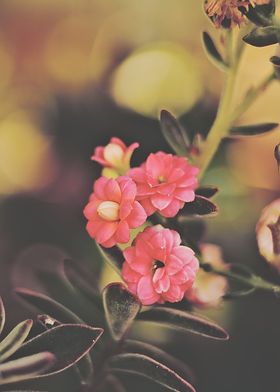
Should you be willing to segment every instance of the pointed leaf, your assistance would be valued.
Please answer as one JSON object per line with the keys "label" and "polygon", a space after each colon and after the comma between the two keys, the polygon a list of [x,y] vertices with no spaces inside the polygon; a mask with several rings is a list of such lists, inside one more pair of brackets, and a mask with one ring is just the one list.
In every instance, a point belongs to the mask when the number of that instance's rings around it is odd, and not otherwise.
{"label": "pointed leaf", "polygon": [[264,134],[273,130],[278,127],[279,123],[262,123],[264,124],[259,124],[244,126],[240,126],[234,127],[231,129],[229,137],[255,136]]}
{"label": "pointed leaf", "polygon": [[0,299],[0,335],[5,325],[5,309],[1,296]]}
{"label": "pointed leaf", "polygon": [[218,210],[218,209],[217,205],[204,196],[196,195],[194,200],[195,201],[186,203],[184,207],[180,210],[178,217],[179,220],[182,219],[186,218],[193,215],[195,216],[199,216],[212,215],[217,214]]}
{"label": "pointed leaf", "polygon": [[202,196],[206,198],[210,198],[214,196],[218,191],[218,188],[215,186],[201,186],[195,190],[196,195]]}
{"label": "pointed leaf", "polygon": [[190,142],[186,132],[176,119],[171,113],[166,110],[162,110],[160,114],[160,120],[161,130],[164,137],[166,141],[169,145],[174,151],[177,155],[186,156],[188,155],[190,147]]}
{"label": "pointed leaf", "polygon": [[243,40],[247,43],[253,46],[260,47],[262,47],[275,44],[279,42],[279,28],[278,28],[274,26],[268,26],[266,27],[258,27],[254,29],[248,34],[243,37]]}
{"label": "pointed leaf", "polygon": [[12,354],[16,352],[28,336],[33,324],[32,320],[28,319],[20,323],[9,333],[5,339],[0,342],[0,363],[9,358]]}
{"label": "pointed leaf", "polygon": [[227,64],[225,63],[214,42],[210,35],[206,32],[203,32],[202,38],[203,42],[203,46],[205,50],[207,56],[212,63],[220,69],[224,71],[228,68]]}
{"label": "pointed leaf", "polygon": [[159,362],[145,355],[139,354],[119,354],[114,357],[109,361],[109,365],[113,372],[119,372],[140,375],[151,380],[156,383],[165,387],[172,391],[179,392],[195,392],[195,389],[187,381],[182,378],[175,372]]}
{"label": "pointed leaf", "polygon": [[28,356],[1,364],[0,365],[0,385],[24,380],[33,378],[43,373],[52,367],[56,360],[55,356],[49,352],[42,352],[32,355]]}
{"label": "pointed leaf", "polygon": [[124,257],[120,249],[116,246],[115,246],[111,248],[104,248],[98,244],[96,243],[98,249],[101,255],[106,262],[119,274],[122,267],[122,265],[124,261]]}
{"label": "pointed leaf", "polygon": [[99,328],[95,328],[82,324],[62,324],[46,331],[23,344],[22,346],[15,355],[17,358],[22,356],[31,355],[39,351],[48,351],[53,353],[56,358],[56,362],[54,366],[47,375],[58,373],[72,366],[85,356],[96,343],[104,331]]}
{"label": "pointed leaf", "polygon": [[209,320],[200,316],[184,311],[170,308],[160,307],[155,307],[139,314],[137,318],[138,320],[151,322],[161,324],[161,325],[201,335],[207,337],[215,339],[223,340],[227,340],[229,336],[227,332],[222,328],[216,324]]}
{"label": "pointed leaf", "polygon": [[135,296],[129,292],[123,284],[119,283],[114,283],[109,285],[104,289],[103,294],[103,301],[107,322],[112,335],[115,340],[120,340],[130,326],[140,310],[141,306],[139,302]]}

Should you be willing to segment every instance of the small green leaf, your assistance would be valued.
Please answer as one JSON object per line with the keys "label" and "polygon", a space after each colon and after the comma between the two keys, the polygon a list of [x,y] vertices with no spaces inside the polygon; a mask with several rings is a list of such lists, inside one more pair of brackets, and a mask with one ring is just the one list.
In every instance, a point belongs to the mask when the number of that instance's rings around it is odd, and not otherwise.
{"label": "small green leaf", "polygon": [[16,382],[24,380],[31,379],[43,373],[51,367],[55,363],[56,359],[52,353],[48,352],[41,352],[33,355],[22,357],[22,358],[7,362],[3,364],[0,364],[0,385]]}
{"label": "small green leaf", "polygon": [[210,198],[214,196],[218,192],[218,188],[215,186],[201,186],[195,190],[196,195],[202,196],[206,198]]}
{"label": "small green leaf", "polygon": [[1,333],[2,332],[5,325],[5,309],[1,296],[0,299],[0,335]]}
{"label": "small green leaf", "polygon": [[108,325],[112,335],[115,340],[120,340],[130,326],[140,310],[141,306],[139,302],[136,297],[127,290],[123,284],[119,283],[114,283],[105,287],[103,294],[103,301],[105,313]]}
{"label": "small green leaf", "polygon": [[248,11],[246,13],[247,18],[252,22],[257,25],[260,26],[267,26],[271,24],[272,24],[272,18],[275,13],[275,1],[271,0],[269,4],[257,5],[253,6],[249,5]]}
{"label": "small green leaf", "polygon": [[220,69],[224,71],[228,68],[227,64],[225,63],[214,42],[210,35],[206,32],[203,32],[202,38],[203,42],[203,46],[205,50],[207,56],[212,63]]}
{"label": "small green leaf", "polygon": [[55,364],[51,371],[43,375],[46,376],[59,373],[75,364],[83,358],[91,349],[96,343],[102,334],[104,329],[99,328],[95,328],[82,324],[61,324],[40,334],[23,344],[15,355],[16,358],[29,355],[32,355],[38,352],[44,351],[48,351],[54,354],[56,358]]}
{"label": "small green leaf", "polygon": [[264,124],[259,124],[244,126],[233,127],[230,132],[230,133],[229,137],[233,137],[254,136],[261,135],[271,131],[278,127],[279,123],[262,123]]}
{"label": "small green leaf", "polygon": [[161,130],[164,137],[166,141],[176,154],[182,156],[187,156],[189,152],[190,148],[190,142],[186,132],[176,119],[171,113],[166,110],[162,110],[160,114],[160,120]]}
{"label": "small green leaf", "polygon": [[178,215],[178,221],[183,220],[189,217],[190,216],[199,216],[214,215],[218,213],[218,209],[217,205],[204,196],[196,195],[194,201],[185,203],[184,207],[181,209]]}
{"label": "small green leaf", "polygon": [[195,392],[195,389],[187,381],[182,378],[175,372],[159,362],[145,355],[139,354],[134,354],[131,353],[127,354],[120,354],[113,357],[109,362],[109,366],[113,372],[120,373],[118,372],[131,374],[140,375],[151,380],[156,383],[165,387],[172,391],[177,392]]}
{"label": "small green leaf", "polygon": [[255,28],[248,34],[243,37],[243,40],[247,43],[253,46],[260,47],[262,47],[275,44],[279,42],[279,28],[278,28],[274,26],[268,26],[266,27],[259,27]]}
{"label": "small green leaf", "polygon": [[105,261],[106,261],[119,275],[124,261],[124,257],[122,251],[116,246],[115,246],[111,248],[105,248],[96,243],[98,249],[100,253],[104,260]]}
{"label": "small green leaf", "polygon": [[7,359],[8,358],[18,350],[28,336],[33,324],[32,320],[28,319],[18,324],[7,336],[0,344],[0,363]]}
{"label": "small green leaf", "polygon": [[185,311],[169,308],[161,307],[159,306],[140,313],[137,318],[138,320],[151,322],[163,325],[174,329],[174,328],[185,331],[190,332],[204,336],[210,338],[221,340],[227,340],[229,337],[227,332],[222,328],[216,324],[209,320],[202,317]]}

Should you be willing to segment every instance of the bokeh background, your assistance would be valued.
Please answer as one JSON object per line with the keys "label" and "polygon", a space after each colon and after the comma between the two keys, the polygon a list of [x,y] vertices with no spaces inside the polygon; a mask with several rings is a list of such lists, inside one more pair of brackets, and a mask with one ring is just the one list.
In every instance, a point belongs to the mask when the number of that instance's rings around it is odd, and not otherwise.
{"label": "bokeh background", "polygon": [[[82,212],[94,180],[100,173],[99,166],[89,160],[95,146],[106,144],[111,136],[121,137],[128,144],[137,140],[141,145],[133,157],[133,164],[139,164],[151,151],[170,151],[161,134],[157,118],[160,108],[171,110],[191,132],[206,133],[213,120],[222,86],[223,76],[205,57],[201,43],[201,32],[205,29],[219,40],[219,35],[204,15],[201,1],[195,0],[1,0],[0,8],[0,293],[7,307],[8,327],[26,317],[35,316],[36,312],[24,307],[13,294],[13,287],[20,286],[43,290],[36,279],[35,268],[54,268],[55,263],[67,256],[90,268],[102,284],[113,278],[107,270],[103,272],[92,242],[87,236]],[[280,300],[262,293],[240,300],[224,302],[219,308],[205,313],[229,329],[231,341],[223,343],[166,331],[161,332],[145,325],[136,331],[192,366],[198,392],[279,392],[280,334]],[[226,262],[237,262],[249,265],[265,277],[279,283],[279,279],[258,255],[254,231],[262,206],[280,195],[280,183],[273,155],[274,145],[280,142],[279,128],[265,136],[225,142],[205,179],[205,183],[219,185],[221,193],[216,199],[220,207],[220,216],[208,220],[207,240],[222,245]],[[274,53],[275,47],[260,49],[248,47],[242,62],[236,100],[270,71],[269,57]],[[239,123],[280,122],[280,83],[274,82],[242,118]],[[136,384],[128,380],[128,390],[159,390],[138,379]],[[60,390],[70,390],[65,380],[61,380]]]}

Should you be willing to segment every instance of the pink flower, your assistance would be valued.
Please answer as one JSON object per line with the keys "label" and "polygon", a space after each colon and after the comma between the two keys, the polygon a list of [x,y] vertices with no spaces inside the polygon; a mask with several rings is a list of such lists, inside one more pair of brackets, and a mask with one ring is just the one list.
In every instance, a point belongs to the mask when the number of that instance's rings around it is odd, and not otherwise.
{"label": "pink flower", "polygon": [[118,138],[112,137],[109,144],[104,147],[99,146],[95,148],[94,154],[92,155],[91,159],[96,161],[106,168],[111,169],[105,171],[105,175],[107,173],[114,177],[125,174],[130,168],[130,161],[133,151],[140,146],[138,143],[133,143],[128,147]]}
{"label": "pink flower", "polygon": [[136,186],[131,178],[122,176],[115,179],[109,179],[101,176],[94,184],[94,190],[87,205],[84,210],[84,215],[89,221],[86,227],[89,234],[92,238],[95,238],[98,243],[105,247],[111,247],[118,243],[127,243],[130,238],[130,229],[136,228],[142,225],[146,220],[147,216],[141,204],[135,200],[136,194]]}
{"label": "pink flower", "polygon": [[194,200],[195,196],[194,190],[197,185],[197,181],[196,176],[199,169],[189,164],[186,158],[176,156],[162,152],[158,152],[150,154],[147,160],[138,168],[131,169],[128,174],[137,184],[137,198],[145,209],[147,214],[150,215],[157,211],[166,217],[174,217],[184,205],[185,202],[190,202]]}
{"label": "pink flower", "polygon": [[[188,290],[187,290],[185,295],[186,299],[194,304],[199,307],[213,307],[218,306],[226,292],[228,287],[228,282],[226,278],[222,276],[217,275],[213,273],[205,272],[200,268],[197,275],[196,279],[192,287]],[[201,251],[203,259],[207,263],[208,263],[214,267],[221,269],[221,270],[227,268],[222,258],[221,250],[219,246],[212,244],[206,243],[201,246]]]}
{"label": "pink flower", "polygon": [[191,287],[195,278],[199,265],[198,261],[194,255],[193,250],[185,246],[181,246],[181,238],[177,232],[169,229],[164,229],[161,225],[146,228],[146,229],[135,238],[134,245],[124,250],[125,261],[122,270],[122,277],[127,284],[130,291],[138,297],[142,304],[146,305],[150,305],[157,302],[162,304],[166,301],[173,302],[177,302],[182,300],[187,289]]}

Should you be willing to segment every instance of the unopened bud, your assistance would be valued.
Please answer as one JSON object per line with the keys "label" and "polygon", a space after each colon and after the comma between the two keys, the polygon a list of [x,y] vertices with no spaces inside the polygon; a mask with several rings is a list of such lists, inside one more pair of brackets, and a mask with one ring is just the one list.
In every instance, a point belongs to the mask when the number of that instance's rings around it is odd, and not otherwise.
{"label": "unopened bud", "polygon": [[97,212],[99,216],[103,219],[107,221],[117,221],[119,218],[119,204],[115,202],[111,201],[105,201],[101,203],[100,203],[97,209]]}
{"label": "unopened bud", "polygon": [[106,161],[110,163],[113,167],[118,167],[122,165],[122,161],[124,157],[124,152],[122,148],[118,144],[110,143],[104,148],[104,157]]}

